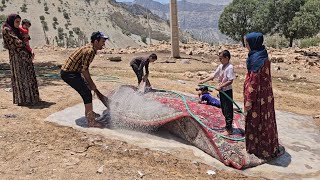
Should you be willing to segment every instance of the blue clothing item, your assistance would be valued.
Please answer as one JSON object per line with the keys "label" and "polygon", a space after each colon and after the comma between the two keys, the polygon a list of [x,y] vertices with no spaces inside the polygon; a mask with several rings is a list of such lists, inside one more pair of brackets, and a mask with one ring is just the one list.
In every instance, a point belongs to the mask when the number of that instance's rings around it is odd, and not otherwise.
{"label": "blue clothing item", "polygon": [[250,48],[250,53],[249,51],[248,57],[246,61],[248,71],[253,72],[258,72],[260,68],[264,65],[265,62],[268,58],[268,54],[266,49],[264,45],[263,46],[264,37],[263,39],[263,34],[259,32],[253,32],[251,33],[250,33],[245,36]]}
{"label": "blue clothing item", "polygon": [[211,96],[211,94],[207,93],[205,95],[204,93],[201,97],[201,101],[206,101],[208,105],[210,105],[215,106],[220,108],[221,106],[220,100],[217,99]]}

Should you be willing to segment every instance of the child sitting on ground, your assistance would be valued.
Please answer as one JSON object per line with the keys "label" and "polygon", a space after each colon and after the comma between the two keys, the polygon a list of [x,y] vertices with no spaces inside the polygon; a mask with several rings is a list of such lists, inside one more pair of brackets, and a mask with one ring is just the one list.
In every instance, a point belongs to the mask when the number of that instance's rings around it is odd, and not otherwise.
{"label": "child sitting on ground", "polygon": [[29,29],[31,25],[31,22],[29,20],[25,19],[23,21],[22,19],[22,24],[20,28],[19,26],[19,29],[23,39],[21,39],[25,42],[26,46],[26,50],[31,53],[32,58],[34,58],[34,54],[33,51],[30,46],[29,42],[31,38],[30,39],[29,33]]}
{"label": "child sitting on ground", "polygon": [[200,91],[198,95],[199,97],[199,103],[204,104],[205,104],[213,106],[220,108],[221,108],[221,105],[220,100],[217,99],[213,97],[212,96],[209,92],[210,90],[210,92],[212,91],[207,88],[209,87],[199,87],[201,88],[196,88],[197,91]]}
{"label": "child sitting on ground", "polygon": [[[209,87],[201,86],[203,87],[197,88],[196,89],[197,91],[201,91],[198,93],[199,99],[198,103],[199,102],[201,104],[205,104],[213,106],[220,108],[221,108],[221,103],[219,99],[213,97],[210,93],[211,92],[213,92],[207,88]],[[241,110],[238,108],[234,107],[233,110],[237,113],[241,113]],[[218,96],[219,98],[219,95]]]}

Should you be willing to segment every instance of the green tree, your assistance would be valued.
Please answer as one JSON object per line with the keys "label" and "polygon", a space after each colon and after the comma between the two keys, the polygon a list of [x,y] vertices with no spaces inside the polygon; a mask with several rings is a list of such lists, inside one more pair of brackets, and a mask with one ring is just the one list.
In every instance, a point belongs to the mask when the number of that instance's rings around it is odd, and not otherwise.
{"label": "green tree", "polygon": [[252,22],[252,31],[257,31],[261,32],[265,34],[269,33],[273,33],[275,32],[275,28],[277,24],[277,21],[278,17],[276,11],[277,13],[276,2],[278,0],[259,0],[259,2],[256,8],[253,13]]}
{"label": "green tree", "polygon": [[[314,36],[319,33],[320,27],[320,1],[318,0],[308,0],[301,8],[301,9],[292,20],[292,23],[288,29],[292,38],[302,39],[303,38],[310,37]],[[290,45],[292,45],[292,43],[290,40]]]}
{"label": "green tree", "polygon": [[226,7],[220,17],[219,22],[219,30],[224,34],[225,34],[230,37],[234,40],[239,41],[241,41],[244,46],[244,42],[243,38],[245,34],[251,31],[256,28],[257,24],[253,22],[253,17],[255,13],[256,8],[259,4],[259,0],[234,0],[231,4]]}
{"label": "green tree", "polygon": [[306,0],[278,0],[275,2],[277,5],[277,10],[278,24],[277,31],[281,34],[285,36],[289,41],[289,46],[292,47],[294,39],[298,38],[298,37],[295,31],[292,27],[294,24],[293,20],[298,12],[299,12],[301,7],[305,4]]}

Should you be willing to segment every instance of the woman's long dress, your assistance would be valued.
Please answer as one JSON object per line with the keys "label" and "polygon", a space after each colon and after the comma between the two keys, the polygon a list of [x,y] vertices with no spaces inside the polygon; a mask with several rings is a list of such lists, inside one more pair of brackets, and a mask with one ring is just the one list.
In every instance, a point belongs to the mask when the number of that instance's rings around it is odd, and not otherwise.
{"label": "woman's long dress", "polygon": [[244,84],[244,102],[246,107],[250,107],[251,103],[251,109],[247,109],[247,114],[245,118],[246,122],[245,127],[246,145],[246,149],[248,153],[254,154],[258,157],[262,159],[268,159],[279,156],[279,147],[277,127],[275,114],[274,103],[274,98],[273,94],[271,76],[270,65],[270,61],[266,60],[264,64],[260,70],[256,73],[252,72],[248,72]]}
{"label": "woman's long dress", "polygon": [[4,43],[5,48],[8,49],[9,53],[11,73],[11,79],[13,94],[13,103],[20,105],[31,105],[35,104],[40,101],[38,87],[33,63],[31,53],[27,52],[23,43],[10,28],[4,27],[2,31]]}

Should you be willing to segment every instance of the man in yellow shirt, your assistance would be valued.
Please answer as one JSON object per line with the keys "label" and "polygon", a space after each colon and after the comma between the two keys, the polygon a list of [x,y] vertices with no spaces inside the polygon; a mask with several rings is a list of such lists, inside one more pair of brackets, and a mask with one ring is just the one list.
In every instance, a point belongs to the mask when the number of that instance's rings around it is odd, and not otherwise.
{"label": "man in yellow shirt", "polygon": [[105,126],[101,123],[96,121],[95,118],[97,114],[93,112],[92,97],[91,90],[99,92],[89,73],[89,66],[93,60],[98,50],[102,50],[105,45],[106,39],[110,39],[102,33],[98,31],[99,32],[93,32],[91,38],[91,45],[82,47],[73,52],[65,61],[61,69],[61,78],[69,85],[79,93],[83,100],[85,107],[85,115],[87,119],[88,125],[90,127],[97,127],[102,128]]}

